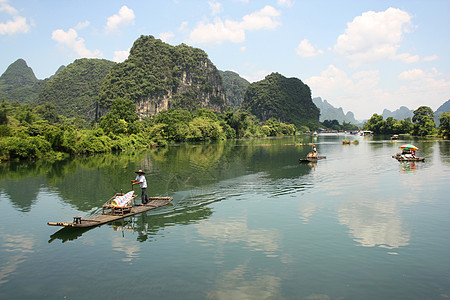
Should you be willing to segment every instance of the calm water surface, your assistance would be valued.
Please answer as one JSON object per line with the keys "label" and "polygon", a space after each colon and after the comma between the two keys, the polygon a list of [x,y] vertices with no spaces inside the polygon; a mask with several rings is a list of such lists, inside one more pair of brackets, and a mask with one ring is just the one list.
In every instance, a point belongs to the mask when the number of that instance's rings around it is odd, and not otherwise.
{"label": "calm water surface", "polygon": [[[99,155],[54,163],[45,162],[0,165],[0,299],[365,299],[448,299],[450,295],[450,142],[430,140],[402,140],[394,142],[387,139],[337,135],[325,135],[317,138],[303,137],[303,144],[315,142],[321,155],[328,157],[316,164],[299,164],[297,159],[306,157],[312,146],[299,144],[300,138],[267,139],[206,145],[183,145],[147,152]],[[45,224],[49,221],[71,221],[74,216],[88,217],[96,214],[103,203],[116,192],[132,190],[128,180],[134,179],[137,168],[146,170],[151,196],[173,196],[173,203],[162,208],[88,230],[62,229]],[[418,155],[426,158],[425,162],[400,163],[391,157],[402,143],[411,143],[419,147]],[[360,144],[342,145],[342,138],[358,140]]]}

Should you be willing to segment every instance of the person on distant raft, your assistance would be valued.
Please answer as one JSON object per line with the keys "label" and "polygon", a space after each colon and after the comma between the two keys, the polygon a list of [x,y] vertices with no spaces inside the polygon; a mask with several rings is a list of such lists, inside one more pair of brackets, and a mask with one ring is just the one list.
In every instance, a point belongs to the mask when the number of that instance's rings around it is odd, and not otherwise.
{"label": "person on distant raft", "polygon": [[138,170],[137,172],[136,170],[137,176],[135,180],[131,180],[133,186],[134,185],[139,184],[141,188],[142,192],[141,198],[142,200],[142,204],[144,205],[148,203],[149,201],[148,196],[146,191],[147,189],[147,182],[145,176],[144,177],[145,172],[141,170]]}
{"label": "person on distant raft", "polygon": [[317,158],[318,154],[317,148],[316,148],[315,144],[313,144],[312,149],[312,156],[313,158]]}

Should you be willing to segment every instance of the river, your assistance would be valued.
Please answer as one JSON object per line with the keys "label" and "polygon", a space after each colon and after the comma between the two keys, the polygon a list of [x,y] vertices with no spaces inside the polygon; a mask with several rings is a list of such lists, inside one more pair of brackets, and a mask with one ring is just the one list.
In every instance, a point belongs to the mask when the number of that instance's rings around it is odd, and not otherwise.
{"label": "river", "polygon": [[[407,139],[392,141],[387,137],[366,137],[329,134],[316,137],[304,136],[283,138],[231,141],[208,145],[177,145],[152,151],[88,156],[57,162],[11,163],[0,165],[0,299],[335,299],[447,299],[450,295],[450,142],[430,139]],[[101,205],[116,192],[131,190],[130,180],[138,169],[146,170],[150,196],[172,196],[172,204],[142,214],[87,230],[61,229],[46,224],[50,221],[71,221],[74,216],[89,217],[99,212]],[[406,143],[412,143],[419,147],[417,155],[425,158],[425,162],[401,163],[391,157]],[[311,149],[311,142],[316,144],[320,154],[328,157],[313,164],[298,163]],[[343,146],[341,139],[359,142]]]}

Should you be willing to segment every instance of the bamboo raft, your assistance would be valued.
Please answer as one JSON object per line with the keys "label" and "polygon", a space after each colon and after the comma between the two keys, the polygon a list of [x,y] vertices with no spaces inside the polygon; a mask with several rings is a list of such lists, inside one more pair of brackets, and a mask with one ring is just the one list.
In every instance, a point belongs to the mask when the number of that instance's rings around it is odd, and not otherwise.
{"label": "bamboo raft", "polygon": [[398,161],[405,162],[414,162],[418,161],[420,162],[424,162],[425,158],[405,158],[393,156],[394,159],[395,157]]}
{"label": "bamboo raft", "polygon": [[326,159],[326,156],[320,156],[316,157],[311,157],[304,159],[299,159],[299,162],[317,162],[317,161],[322,159]]}
{"label": "bamboo raft", "polygon": [[398,161],[405,162],[416,162],[416,161],[420,162],[424,162],[425,158],[413,157],[405,157],[398,153],[398,154],[392,156],[392,158],[394,158],[398,160]]}
{"label": "bamboo raft", "polygon": [[[123,195],[122,193],[118,193],[109,200],[102,206],[103,211],[101,215],[98,215],[88,219],[83,219],[80,217],[74,217],[73,222],[49,222],[46,224],[53,226],[73,227],[78,228],[84,228],[93,227],[141,213],[149,210],[164,206],[170,203],[174,199],[171,197],[149,197],[149,202],[144,205],[138,205],[134,204],[123,207],[118,207],[111,205],[112,201],[115,197]],[[135,199],[136,195],[133,195],[133,200]]]}

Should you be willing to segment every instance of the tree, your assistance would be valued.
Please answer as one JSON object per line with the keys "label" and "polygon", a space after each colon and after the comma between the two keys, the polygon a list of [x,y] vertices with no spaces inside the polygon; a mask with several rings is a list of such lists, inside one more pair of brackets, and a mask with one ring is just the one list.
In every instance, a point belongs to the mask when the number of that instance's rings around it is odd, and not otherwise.
{"label": "tree", "polygon": [[59,117],[56,111],[56,108],[54,104],[50,103],[46,103],[46,104],[39,106],[36,109],[36,111],[41,117],[49,122],[49,124],[55,124],[59,122]]}
{"label": "tree", "polygon": [[398,122],[397,133],[401,133],[408,134],[410,133],[412,129],[412,125],[411,118],[408,118],[401,120]]}
{"label": "tree", "polygon": [[231,128],[235,130],[237,139],[238,138],[242,138],[244,136],[245,132],[250,126],[254,124],[253,118],[254,118],[252,115],[247,112],[242,110],[237,110],[239,111],[232,112],[230,111],[226,112],[224,117],[226,122]]}
{"label": "tree", "polygon": [[133,101],[123,98],[117,98],[113,100],[111,107],[110,113],[117,115],[119,118],[124,120],[128,123],[132,123],[138,119],[138,115],[136,113],[136,106]]}
{"label": "tree", "polygon": [[375,113],[364,125],[363,129],[366,130],[370,130],[374,132],[375,134],[379,134],[382,133],[381,130],[384,126],[384,122],[385,123],[382,116]]}
{"label": "tree", "polygon": [[435,132],[436,125],[434,121],[434,115],[432,109],[426,106],[422,106],[420,107],[414,111],[413,119],[412,120],[414,124],[413,127],[412,131],[413,135],[424,136],[434,134]]}
{"label": "tree", "polygon": [[396,125],[397,121],[398,120],[391,118],[393,117],[388,117],[385,121],[380,129],[382,134],[391,134],[396,133],[395,130]]}
{"label": "tree", "polygon": [[430,107],[424,106],[420,106],[419,108],[414,111],[412,121],[414,123],[420,123],[423,117],[427,116],[432,119],[434,119],[434,115],[433,111]]}
{"label": "tree", "polygon": [[268,136],[276,136],[282,133],[282,129],[279,121],[274,118],[271,118],[265,122],[265,125],[267,125],[269,132]]}
{"label": "tree", "polygon": [[8,120],[7,117],[7,103],[3,101],[0,107],[0,125],[7,125]]}
{"label": "tree", "polygon": [[440,121],[439,131],[442,136],[450,137],[450,112],[445,112],[443,113],[442,113],[439,119]]}
{"label": "tree", "polygon": [[341,124],[340,126],[339,121],[334,119],[335,120],[324,120],[322,124],[327,128],[329,129],[336,130],[340,130],[341,128]]}
{"label": "tree", "polygon": [[112,101],[111,110],[106,115],[100,119],[100,126],[104,131],[106,133],[121,134],[130,133],[137,133],[138,126],[134,126],[135,121],[139,118],[137,117],[135,104],[131,100],[122,98],[117,98]]}

